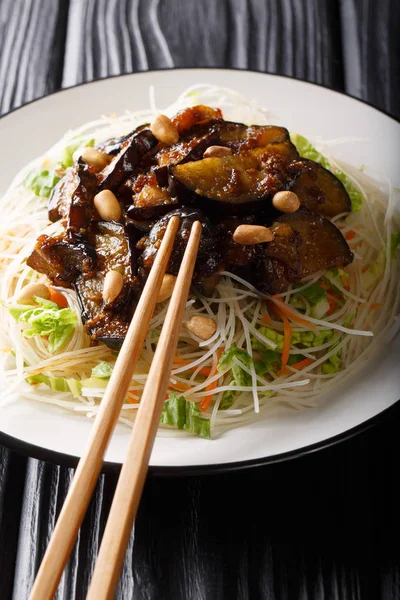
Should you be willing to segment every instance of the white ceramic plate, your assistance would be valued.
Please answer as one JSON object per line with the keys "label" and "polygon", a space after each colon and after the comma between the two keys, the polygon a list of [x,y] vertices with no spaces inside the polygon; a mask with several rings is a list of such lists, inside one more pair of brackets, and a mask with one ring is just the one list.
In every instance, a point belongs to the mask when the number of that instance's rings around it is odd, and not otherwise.
{"label": "white ceramic plate", "polygon": [[[164,106],[169,104],[188,86],[199,82],[223,85],[241,92],[269,109],[274,122],[310,137],[320,136],[326,139],[353,136],[368,140],[336,147],[334,152],[337,157],[355,165],[367,164],[387,174],[395,185],[400,186],[398,159],[400,155],[400,124],[392,118],[357,100],[315,85],[289,78],[243,71],[210,69],[183,69],[172,71],[157,71],[112,78],[68,89],[31,103],[5,116],[0,122],[0,138],[5,142],[0,147],[0,193],[4,192],[15,173],[29,161],[42,154],[60,138],[67,129],[74,128],[103,114],[120,113],[127,109],[137,110],[148,107],[150,85],[154,85],[158,104]],[[211,441],[195,438],[157,438],[150,465],[172,472],[184,473],[190,470],[208,470],[235,468],[285,458],[330,444],[375,421],[376,417],[399,400],[400,396],[400,339],[398,335],[384,356],[350,384],[340,387],[318,409],[278,416],[227,432],[221,438]],[[72,463],[82,453],[92,422],[81,416],[72,415],[57,408],[21,400],[8,405],[0,411],[0,441],[46,459]],[[107,452],[106,461],[119,464],[123,461],[130,430],[119,425]]]}

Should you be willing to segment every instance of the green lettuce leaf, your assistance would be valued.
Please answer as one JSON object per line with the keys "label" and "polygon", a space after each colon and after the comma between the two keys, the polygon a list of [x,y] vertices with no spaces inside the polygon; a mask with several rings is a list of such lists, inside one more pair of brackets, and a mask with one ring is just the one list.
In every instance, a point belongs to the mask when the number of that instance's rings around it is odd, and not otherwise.
{"label": "green lettuce leaf", "polygon": [[183,429],[200,437],[209,438],[211,437],[210,426],[210,420],[201,416],[201,412],[195,402],[186,402],[186,421]]}
{"label": "green lettuce leaf", "polygon": [[[386,260],[386,248],[382,248],[377,257],[368,267],[366,271],[362,275],[363,286],[367,289],[374,287],[382,276],[385,270]],[[390,245],[391,259],[394,260],[400,248],[400,232],[397,232],[391,235]]]}
{"label": "green lettuce leaf", "polygon": [[48,170],[44,170],[40,171],[33,171],[27,175],[23,183],[26,187],[30,189],[38,196],[48,198],[50,195],[53,189],[60,179],[55,173],[54,171]]}
{"label": "green lettuce leaf", "polygon": [[226,349],[222,354],[218,364],[218,370],[221,372],[225,372],[230,369],[236,385],[241,386],[247,386],[251,385],[251,376],[247,373],[238,365],[233,362],[233,359],[236,358],[242,362],[245,366],[250,367],[253,363],[252,359],[246,350],[241,349],[234,345],[233,345]]}
{"label": "green lettuce leaf", "polygon": [[47,385],[52,391],[65,392],[70,392],[74,397],[78,397],[81,394],[82,386],[80,381],[72,378],[67,378],[47,376],[43,374],[36,374],[38,375],[31,376],[27,378],[27,382],[32,385],[43,384]]}
{"label": "green lettuce leaf", "polygon": [[174,427],[181,430],[185,430],[201,437],[208,438],[211,436],[209,419],[202,417],[201,412],[196,403],[186,401],[184,397],[178,396],[174,393],[170,391],[169,398],[164,404],[160,420],[160,423]]}
{"label": "green lettuce leaf", "polygon": [[343,323],[343,326],[347,328],[349,328],[351,324],[355,317],[355,313],[352,313],[348,315]]}
{"label": "green lettuce leaf", "polygon": [[112,366],[108,363],[105,361],[101,361],[97,366],[93,368],[91,373],[92,377],[100,379],[108,379],[111,377],[112,371]]}
{"label": "green lettuce leaf", "polygon": [[341,181],[348,193],[351,201],[353,211],[356,212],[360,211],[362,205],[363,197],[362,193],[359,190],[343,171],[333,168],[328,159],[319,152],[316,149],[306,138],[296,133],[291,133],[290,135],[292,143],[295,145],[301,157],[312,160],[319,163],[326,169],[330,171]]}
{"label": "green lettuce leaf", "polygon": [[316,347],[332,339],[334,335],[334,330],[326,329],[328,330],[322,330],[317,333],[311,331],[301,332],[293,332],[292,340],[292,344],[296,346],[300,346],[306,348]]}
{"label": "green lettuce leaf", "polygon": [[[268,372],[272,370],[278,366],[280,369],[281,358],[279,353],[273,350],[267,349],[262,352],[261,356],[265,369],[264,373]],[[260,375],[263,373],[257,373]]]}
{"label": "green lettuce leaf", "polygon": [[30,305],[10,305],[4,304],[13,318],[19,322],[30,326],[22,331],[22,335],[26,337],[43,336],[48,336],[49,346],[49,352],[53,354],[56,352],[69,340],[78,321],[78,316],[72,309],[59,307],[57,304],[41,298],[35,297],[35,300],[42,306],[38,307],[34,307]]}
{"label": "green lettuce leaf", "polygon": [[343,287],[343,283],[342,278],[344,277],[348,277],[348,274],[342,269],[338,267],[334,267],[325,271],[324,277],[329,285],[338,295],[342,296],[342,293],[338,286]]}
{"label": "green lettuce leaf", "polygon": [[[246,366],[250,367],[250,365],[254,363],[248,352],[243,349],[238,348],[236,345],[232,345],[224,351],[218,364],[218,371],[225,372],[231,369],[232,378],[237,386],[250,386],[252,382],[251,376],[247,373],[238,365],[232,361],[235,357],[239,360]],[[219,410],[225,410],[231,407],[237,394],[232,389],[224,392],[219,406]],[[260,370],[260,365],[257,366]]]}
{"label": "green lettuce leaf", "polygon": [[[258,328],[259,333],[276,344],[276,351],[282,352],[284,340],[284,336],[278,332],[272,329],[267,327],[262,326]],[[252,337],[251,340],[252,347],[254,350],[258,350],[262,351],[268,349],[261,341],[254,337]]]}
{"label": "green lettuce leaf", "polygon": [[326,292],[318,283],[313,283],[299,293],[303,296],[308,300],[310,304],[314,304],[318,303],[321,299],[326,298]]}
{"label": "green lettuce leaf", "polygon": [[340,370],[341,368],[341,364],[342,364],[340,356],[341,351],[339,349],[339,351],[335,353],[328,359],[322,365],[322,372],[325,374],[333,374]]}
{"label": "green lettuce leaf", "polygon": [[108,379],[104,379],[98,378],[91,376],[92,377],[82,380],[81,381],[82,388],[90,388],[92,389],[97,388],[101,388],[105,389],[106,388],[108,383]]}
{"label": "green lettuce leaf", "polygon": [[399,232],[393,233],[391,236],[391,259],[394,260],[397,254],[400,250],[400,230]]}
{"label": "green lettuce leaf", "polygon": [[[322,330],[318,333],[311,331],[293,332],[292,339],[292,345],[308,348],[318,346],[333,338],[334,330]],[[268,357],[272,357],[273,362],[275,362],[275,355],[277,352],[281,353],[283,348],[284,336],[278,332],[266,327],[260,327],[259,332],[263,335],[277,344],[276,350],[272,351],[268,349],[257,339],[253,337],[252,340],[252,349],[264,351],[262,355],[263,359],[267,361]]]}
{"label": "green lettuce leaf", "polygon": [[232,407],[233,404],[235,399],[235,395],[238,395],[232,391],[225,391],[223,394],[221,401],[219,405],[218,410],[226,410]]}

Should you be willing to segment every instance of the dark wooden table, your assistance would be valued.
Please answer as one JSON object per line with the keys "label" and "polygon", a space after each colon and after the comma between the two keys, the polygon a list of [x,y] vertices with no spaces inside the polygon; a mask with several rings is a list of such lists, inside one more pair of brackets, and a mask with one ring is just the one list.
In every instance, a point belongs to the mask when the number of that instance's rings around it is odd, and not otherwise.
{"label": "dark wooden table", "polygon": [[[344,443],[294,461],[225,475],[181,478],[148,478],[117,594],[119,599],[174,600],[281,600],[392,600],[400,598],[400,500],[398,488],[400,407],[396,407],[372,429]],[[175,0],[0,0],[0,109],[3,113],[25,102],[63,87],[113,74],[163,67],[207,65],[256,69],[299,77],[356,95],[400,117],[400,8],[397,0]],[[0,446],[0,599],[25,600],[72,476],[70,469],[23,457]],[[57,595],[58,600],[83,600],[116,481],[116,474],[101,475],[95,496]]]}

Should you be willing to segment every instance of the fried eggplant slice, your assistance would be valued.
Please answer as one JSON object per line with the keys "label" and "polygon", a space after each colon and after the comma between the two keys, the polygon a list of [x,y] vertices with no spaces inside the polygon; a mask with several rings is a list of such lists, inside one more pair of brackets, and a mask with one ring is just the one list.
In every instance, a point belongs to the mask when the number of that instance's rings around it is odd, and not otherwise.
{"label": "fried eggplant slice", "polygon": [[223,121],[219,126],[219,144],[230,147],[233,153],[238,153],[244,151],[262,147],[272,144],[278,144],[290,142],[289,132],[285,128],[271,125],[265,126],[249,126],[239,123]]}
{"label": "fried eggplant slice", "polygon": [[[134,311],[139,290],[139,286],[137,278],[133,276],[133,263],[129,241],[123,226],[118,223],[101,221],[92,226],[89,238],[91,245],[95,250],[97,255],[97,267],[95,273],[79,275],[74,282],[81,308],[81,313],[87,329],[93,338],[103,342],[112,347],[119,347],[122,343]],[[118,270],[123,276],[124,282],[122,290],[116,299],[111,304],[105,304],[102,295],[105,274],[110,270]]]}
{"label": "fried eggplant slice", "polygon": [[203,105],[197,105],[197,106],[185,108],[178,112],[172,119],[172,121],[176,127],[180,136],[196,125],[203,125],[210,124],[221,119],[222,119],[222,113],[220,109],[216,108],[216,109]]}
{"label": "fried eggplant slice", "polygon": [[236,243],[233,238],[233,235],[238,226],[245,224],[255,224],[255,217],[249,216],[243,218],[235,217],[225,218],[219,225],[219,242],[221,245],[221,254],[223,258],[224,268],[230,270],[236,267],[247,267],[256,259],[260,249],[259,245],[245,245]]}
{"label": "fried eggplant slice", "polygon": [[45,275],[56,285],[64,285],[69,284],[74,281],[79,274],[93,274],[96,268],[97,262],[96,250],[85,240],[70,242],[64,234],[53,238],[43,234],[37,240],[34,248],[27,261],[28,266]]}
{"label": "fried eggplant slice", "polygon": [[134,135],[145,129],[149,129],[149,123],[146,123],[139,126],[134,130],[130,133],[124,136],[111,138],[100,144],[96,147],[100,150],[111,156],[117,155],[121,150],[124,144]]}
{"label": "fried eggplant slice", "polygon": [[237,211],[251,213],[260,208],[260,204],[271,199],[272,195],[280,190],[289,188],[302,168],[297,151],[291,142],[283,142],[220,158],[206,158],[202,160],[174,166],[170,168],[170,183],[171,193],[175,193],[182,203],[196,203],[201,206],[218,203],[219,207],[231,213]]}
{"label": "fried eggplant slice", "polygon": [[194,125],[185,135],[181,136],[178,142],[169,146],[161,147],[156,156],[159,167],[162,167],[166,165],[183,164],[187,162],[199,160],[202,158],[205,151],[208,147],[218,144],[220,138],[218,125],[214,125],[210,127]]}
{"label": "fried eggplant slice", "polygon": [[146,238],[142,239],[139,246],[143,251],[138,260],[138,276],[144,283],[152,266],[164,235],[170,218],[177,215],[181,220],[179,229],[176,236],[167,271],[172,274],[177,275],[189,237],[191,228],[194,222],[198,220],[202,225],[202,234],[193,277],[193,283],[199,283],[219,270],[221,263],[220,251],[216,243],[216,230],[200,210],[188,207],[174,210],[168,213],[155,224]]}
{"label": "fried eggplant slice", "polygon": [[331,218],[341,213],[347,212],[351,212],[351,200],[343,184],[335,175],[326,169],[320,164],[310,160],[303,160],[305,167],[301,175],[297,178],[292,190],[296,193],[300,200],[302,205],[310,210],[326,217]]}
{"label": "fried eggplant slice", "polygon": [[96,175],[86,163],[80,157],[73,168],[68,169],[66,174],[58,183],[53,190],[48,203],[48,209],[49,219],[53,222],[57,221],[62,218],[66,219],[68,232],[73,235],[86,233],[91,221],[93,212],[93,200],[97,184],[97,180]]}
{"label": "fried eggplant slice", "polygon": [[157,180],[154,175],[151,183],[146,183],[142,188],[139,193],[133,196],[133,203],[127,210],[127,216],[135,220],[145,220],[143,221],[159,218],[172,210],[178,206],[178,202],[175,198],[171,198],[167,189],[163,189],[158,185]]}
{"label": "fried eggplant slice", "polygon": [[119,152],[107,167],[101,173],[101,178],[100,185],[101,189],[108,189],[115,190],[127,179],[132,175],[143,157],[153,148],[158,145],[158,141],[149,129],[145,129],[128,137],[123,143]]}
{"label": "fried eggplant slice", "polygon": [[279,293],[286,290],[289,284],[299,280],[318,271],[338,266],[342,267],[352,263],[353,255],[345,239],[339,229],[327,219],[305,209],[301,209],[295,213],[282,215],[271,227],[275,235],[274,240],[263,247],[263,254],[259,264],[258,273],[258,287],[263,291],[270,293]]}

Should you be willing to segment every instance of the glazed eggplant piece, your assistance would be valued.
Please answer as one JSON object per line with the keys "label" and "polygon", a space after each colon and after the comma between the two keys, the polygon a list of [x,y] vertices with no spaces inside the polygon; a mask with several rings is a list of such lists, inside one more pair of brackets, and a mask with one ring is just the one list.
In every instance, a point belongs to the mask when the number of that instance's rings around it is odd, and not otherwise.
{"label": "glazed eggplant piece", "polygon": [[278,144],[290,142],[290,137],[286,128],[271,125],[265,126],[249,126],[239,123],[223,121],[219,127],[219,144],[230,147],[233,153],[238,153],[244,151],[262,147],[272,144]]}
{"label": "glazed eggplant piece", "polygon": [[254,245],[245,245],[237,243],[233,240],[233,235],[238,226],[245,224],[255,224],[256,220],[255,216],[241,217],[232,217],[224,219],[219,225],[219,229],[218,242],[221,246],[221,256],[222,254],[225,269],[233,270],[237,267],[245,267],[250,266],[253,261],[256,260],[260,250],[260,246],[256,244]]}
{"label": "glazed eggplant piece", "polygon": [[[133,187],[131,190],[131,197],[133,201],[132,205],[128,207],[126,213],[129,218],[136,220],[150,220],[159,218],[172,210],[178,206],[178,202],[176,198],[172,198],[165,187],[164,189],[158,184],[157,175],[153,172],[148,175],[139,175],[133,183]],[[125,187],[125,195],[128,188],[128,181]]]}
{"label": "glazed eggplant piece", "polygon": [[[92,226],[89,238],[91,246],[95,249],[97,257],[97,267],[94,273],[79,275],[74,282],[81,308],[82,317],[89,332],[93,338],[102,341],[112,347],[119,347],[122,343],[134,311],[140,287],[137,278],[133,276],[135,261],[132,256],[130,243],[123,226],[116,222],[101,221]],[[123,275],[124,283],[121,292],[112,303],[105,304],[102,295],[105,275],[110,270],[117,270]]]}
{"label": "glazed eggplant piece", "polygon": [[201,125],[201,126],[196,125],[185,135],[181,136],[178,142],[169,146],[163,147],[158,151],[156,156],[158,164],[161,168],[166,165],[183,164],[187,162],[199,160],[203,157],[205,150],[212,145],[216,145],[220,142],[220,137],[218,125],[208,126]]}
{"label": "glazed eggplant piece", "polygon": [[100,188],[115,190],[127,179],[132,175],[142,159],[151,149],[157,146],[158,141],[149,129],[145,129],[128,137],[123,143],[119,152],[107,167],[101,173]]}
{"label": "glazed eggplant piece", "polygon": [[61,179],[53,190],[48,203],[48,212],[50,221],[55,222],[62,218],[67,219],[67,229],[69,233],[73,235],[80,234],[85,234],[90,224],[93,212],[93,199],[97,184],[97,179],[95,174],[85,162],[80,158],[75,164],[74,169],[68,169],[66,175]]}
{"label": "glazed eggplant piece", "polygon": [[176,236],[167,271],[172,274],[177,275],[189,237],[193,223],[198,220],[202,225],[202,233],[193,278],[193,283],[198,284],[220,270],[221,256],[216,243],[216,231],[211,223],[200,210],[188,207],[173,210],[155,223],[148,236],[139,242],[139,248],[143,250],[138,260],[138,275],[141,281],[145,281],[152,266],[164,235],[170,218],[177,215],[181,220],[179,229]]}
{"label": "glazed eggplant piece", "polygon": [[134,132],[121,137],[111,138],[100,144],[97,147],[98,150],[102,151],[111,156],[117,155],[121,150],[123,146],[129,139],[133,134]]}
{"label": "glazed eggplant piece", "polygon": [[347,212],[351,212],[351,202],[348,193],[340,180],[332,173],[326,169],[320,164],[310,160],[303,160],[305,167],[301,175],[297,178],[292,190],[296,193],[300,200],[302,205],[310,210],[326,217],[331,218],[341,213]]}
{"label": "glazed eggplant piece", "polygon": [[149,128],[149,122],[141,125],[136,128],[131,132],[124,136],[111,138],[98,145],[97,149],[102,151],[109,155],[114,156],[118,154],[121,150],[124,144],[134,135],[144,130]]}
{"label": "glazed eggplant piece", "polygon": [[185,108],[180,111],[171,119],[177,129],[180,136],[192,128],[196,125],[209,125],[216,121],[222,120],[222,114],[221,110],[217,108],[213,108],[203,105],[197,105],[197,106]]}
{"label": "glazed eggplant piece", "polygon": [[304,208],[294,213],[282,215],[271,227],[275,235],[274,240],[263,247],[263,253],[258,268],[258,286],[260,290],[269,293],[279,293],[285,291],[290,284],[318,271],[337,266],[343,267],[351,263],[354,257],[345,239],[339,229],[327,219]]}
{"label": "glazed eggplant piece", "polygon": [[95,250],[87,241],[82,239],[78,242],[76,239],[72,242],[63,235],[54,238],[43,234],[37,240],[34,248],[27,261],[28,266],[45,275],[56,285],[66,285],[72,282],[82,273],[90,275],[95,272],[97,264],[97,256]]}
{"label": "glazed eggplant piece", "polygon": [[[201,206],[209,206],[218,204],[219,208],[234,214],[236,212],[250,214],[257,210],[278,191],[290,188],[302,168],[297,151],[291,142],[283,142],[247,151],[240,154],[216,158],[206,158],[202,160],[174,166],[170,168],[170,182],[171,194],[175,193],[182,203],[196,203]],[[270,201],[264,208],[270,206]]]}

